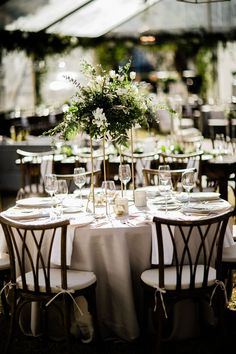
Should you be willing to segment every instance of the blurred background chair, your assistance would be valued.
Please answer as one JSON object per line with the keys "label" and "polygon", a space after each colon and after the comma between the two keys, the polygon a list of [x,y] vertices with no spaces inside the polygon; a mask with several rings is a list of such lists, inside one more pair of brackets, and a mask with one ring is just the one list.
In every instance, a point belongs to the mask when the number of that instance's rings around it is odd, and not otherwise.
{"label": "blurred background chair", "polygon": [[17,149],[18,160],[17,158],[16,164],[19,165],[21,178],[21,187],[17,194],[17,199],[24,198],[32,196],[42,196],[46,195],[44,188],[43,177],[47,172],[47,171],[51,172],[54,155],[52,150],[39,152],[31,152],[19,149]]}
{"label": "blurred background chair", "polygon": [[[77,188],[73,181],[74,179],[74,175],[73,173],[71,174],[55,174],[56,178],[59,179],[64,179],[67,181],[68,185],[68,189],[70,193],[74,191]],[[94,181],[94,187],[100,187],[101,185],[101,175],[102,171],[99,169],[93,171]],[[87,181],[85,185],[85,188],[87,185],[87,187],[91,185],[92,173],[92,171],[86,171],[85,173]]]}
{"label": "blurred background chair", "polygon": [[[172,181],[173,190],[177,191],[178,190],[182,190],[181,181],[181,180],[183,173],[188,172],[196,172],[198,171],[194,168],[187,168],[183,169],[169,170],[166,172],[170,173]],[[164,172],[157,169],[145,169],[145,168],[141,171],[143,172],[144,184],[145,186],[158,185],[158,176],[162,173]]]}
{"label": "blurred background chair", "polygon": [[202,190],[202,159],[203,151],[194,151],[196,152],[186,153],[173,153],[161,152],[159,153],[160,159],[160,163],[167,164],[169,164],[171,169],[192,168],[196,168],[197,172],[197,186],[201,192]]}

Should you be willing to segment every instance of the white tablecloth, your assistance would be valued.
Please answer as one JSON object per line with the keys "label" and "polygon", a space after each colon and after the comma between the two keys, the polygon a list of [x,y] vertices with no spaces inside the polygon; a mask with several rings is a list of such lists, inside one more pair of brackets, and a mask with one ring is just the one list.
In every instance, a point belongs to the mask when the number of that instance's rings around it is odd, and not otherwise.
{"label": "white tablecloth", "polygon": [[[140,279],[141,272],[151,267],[151,263],[158,263],[157,254],[157,249],[155,243],[155,229],[154,225],[151,221],[154,214],[178,218],[190,218],[193,216],[185,216],[179,211],[170,211],[166,214],[155,206],[149,205],[144,208],[137,208],[133,205],[130,205],[130,212],[128,217],[112,219],[110,223],[103,219],[96,220],[88,225],[82,227],[74,225],[68,227],[68,264],[75,269],[94,271],[97,277],[97,299],[98,319],[102,335],[105,337],[110,336],[117,336],[126,340],[133,340],[139,336],[139,324],[142,318],[142,291]],[[225,247],[233,243],[232,235],[230,227],[225,239]],[[168,264],[172,259],[172,250],[167,244],[165,257]],[[59,249],[54,249],[54,263],[60,263],[58,257],[59,253]],[[0,251],[5,250],[3,238],[3,234],[0,232]]]}

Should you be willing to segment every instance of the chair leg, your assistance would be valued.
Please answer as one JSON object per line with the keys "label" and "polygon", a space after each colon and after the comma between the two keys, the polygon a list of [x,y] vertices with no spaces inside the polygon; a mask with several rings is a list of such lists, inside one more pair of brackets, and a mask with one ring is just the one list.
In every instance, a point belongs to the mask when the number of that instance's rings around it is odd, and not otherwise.
{"label": "chair leg", "polygon": [[[6,298],[5,290],[3,290],[1,294],[1,302],[3,310],[3,313],[6,318],[9,318],[9,306],[7,301]],[[4,285],[4,280],[6,279],[1,279],[0,282],[0,289],[3,289]]]}
{"label": "chair leg", "polygon": [[63,304],[64,310],[63,308],[64,318],[64,324],[66,339],[67,349],[67,353],[70,354],[71,352],[71,333],[70,335],[71,318],[70,314],[71,308],[71,300],[68,295],[67,293],[63,294]]}
{"label": "chair leg", "polygon": [[94,338],[92,339],[95,339],[98,345],[99,345],[101,338],[100,331],[98,323],[97,314],[96,299],[96,295],[95,288],[93,285],[86,293],[84,296],[88,304],[88,310],[91,315],[92,319],[92,323],[94,331]]}
{"label": "chair leg", "polygon": [[11,349],[12,344],[14,336],[16,329],[17,313],[16,306],[17,308],[17,303],[16,294],[13,294],[13,296],[10,308],[11,308],[10,325],[7,339],[4,351],[4,354],[8,354],[12,352]]}

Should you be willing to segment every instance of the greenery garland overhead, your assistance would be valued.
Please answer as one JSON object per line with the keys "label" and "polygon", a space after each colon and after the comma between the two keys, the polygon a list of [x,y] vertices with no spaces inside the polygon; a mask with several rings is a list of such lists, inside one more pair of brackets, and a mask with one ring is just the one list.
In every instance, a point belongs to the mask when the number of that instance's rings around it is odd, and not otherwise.
{"label": "greenery garland overhead", "polygon": [[[8,51],[19,50],[24,50],[28,56],[33,55],[35,59],[39,59],[43,58],[47,55],[69,51],[77,46],[88,47],[96,47],[100,45],[110,45],[112,42],[116,45],[125,47],[127,43],[132,43],[134,45],[141,44],[139,37],[124,36],[120,37],[109,34],[108,35],[96,38],[80,38],[68,36],[62,36],[55,34],[46,33],[42,31],[36,32],[23,32],[18,30],[14,31],[10,31],[0,30],[0,50],[5,49]],[[149,45],[160,47],[169,43],[174,43],[177,45],[189,45],[185,48],[191,47],[193,45],[205,46],[210,48],[215,46],[218,41],[225,43],[228,41],[236,41],[236,28],[228,32],[208,32],[203,29],[196,31],[192,31],[177,33],[173,33],[161,31],[156,33],[154,32],[146,32],[145,35],[152,35],[156,36],[156,42]]]}
{"label": "greenery garland overhead", "polygon": [[16,31],[8,31],[0,30],[0,36],[1,40],[0,43],[0,50],[4,49],[8,51],[21,50],[25,51],[28,56],[33,56],[35,60],[39,60],[45,58],[46,55],[51,55],[57,53],[59,54],[72,49],[78,46],[78,39],[73,37],[67,36],[60,36],[53,34],[48,34],[44,32],[22,32],[18,30]]}

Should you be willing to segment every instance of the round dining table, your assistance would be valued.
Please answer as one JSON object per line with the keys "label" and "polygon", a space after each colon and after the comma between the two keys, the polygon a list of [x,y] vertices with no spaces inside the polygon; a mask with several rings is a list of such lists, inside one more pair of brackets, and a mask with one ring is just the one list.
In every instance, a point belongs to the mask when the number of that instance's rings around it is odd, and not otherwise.
{"label": "round dining table", "polygon": [[[13,208],[3,211],[4,216],[25,223],[43,223],[50,222],[52,207],[55,212],[54,217],[69,218],[67,251],[68,255],[67,261],[70,268],[92,271],[97,275],[97,287],[96,291],[98,318],[99,327],[103,338],[117,337],[130,341],[139,337],[143,305],[143,293],[140,278],[141,273],[152,265],[158,263],[155,239],[155,228],[152,220],[154,215],[160,215],[165,217],[186,220],[200,218],[206,218],[231,208],[229,203],[221,199],[217,193],[191,193],[192,199],[189,206],[187,202],[186,193],[175,193],[168,202],[167,210],[162,196],[160,196],[156,186],[144,187],[147,198],[147,205],[143,207],[136,207],[133,200],[133,191],[128,191],[127,196],[122,197],[128,199],[128,214],[118,215],[113,211],[110,218],[106,214],[106,209],[100,199],[96,199],[95,215],[89,209],[89,203],[85,196],[83,206],[79,205],[80,201],[76,193],[67,196],[63,202],[63,214],[57,215],[57,206],[50,206],[51,198],[31,198],[19,200]],[[37,324],[33,323],[37,316],[30,316],[24,315],[24,321],[31,321],[31,335],[37,335]],[[229,224],[225,237],[224,246],[227,247],[233,244],[232,228]],[[0,251],[6,251],[6,246],[2,230],[0,230]],[[52,253],[53,263],[59,266],[58,251],[55,247]],[[171,263],[172,255],[168,248],[168,240],[166,246],[167,252],[166,257],[167,263]],[[117,196],[122,192],[117,191]]]}

